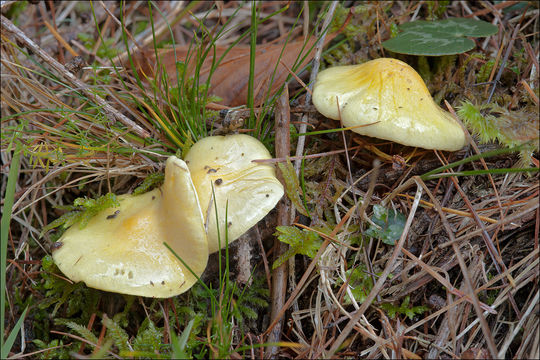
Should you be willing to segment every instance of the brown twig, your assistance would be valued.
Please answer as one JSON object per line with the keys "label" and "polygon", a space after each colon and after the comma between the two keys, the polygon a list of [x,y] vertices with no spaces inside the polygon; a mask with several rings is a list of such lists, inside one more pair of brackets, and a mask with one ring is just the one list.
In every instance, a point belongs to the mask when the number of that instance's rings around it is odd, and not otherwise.
{"label": "brown twig", "polygon": [[520,28],[520,24],[518,24],[514,30],[511,37],[510,43],[509,43],[504,56],[500,67],[496,77],[495,78],[488,98],[486,102],[486,103],[490,103],[492,98],[495,91],[496,86],[500,79],[504,70],[509,56],[515,40]]}
{"label": "brown twig", "polygon": [[[500,10],[513,5],[519,2],[520,1],[504,1],[504,2],[497,4],[492,7],[495,9]],[[465,15],[466,18],[471,17],[488,14],[488,13],[492,12],[492,9],[486,8],[487,9],[480,10],[475,12],[471,14]]]}
{"label": "brown twig", "polygon": [[[282,265],[272,271],[272,290],[271,313],[271,320],[277,320],[276,325],[268,335],[267,342],[272,343],[276,343],[280,341],[283,324],[281,319],[277,318],[285,302],[287,283],[287,263],[283,263]],[[276,104],[275,119],[275,139],[276,156],[281,157],[285,157],[290,154],[290,131],[289,127],[290,119],[289,96],[287,84],[284,89]],[[286,196],[281,201],[278,208],[278,225],[289,225],[289,212],[290,202]],[[274,261],[287,250],[287,246],[275,238],[274,241]],[[276,358],[279,349],[276,345],[272,345],[267,348],[264,358]],[[282,174],[278,172],[278,179],[284,184],[284,180]]]}
{"label": "brown twig", "polygon": [[15,38],[26,46],[30,50],[39,56],[44,61],[52,67],[65,79],[79,89],[92,101],[99,105],[102,109],[113,122],[116,119],[140,136],[144,138],[150,137],[149,133],[110,105],[102,98],[91,91],[90,87],[78,79],[61,64],[49,55],[23,32],[9,20],[3,16],[1,16],[1,24],[3,29],[7,32],[12,34]]}

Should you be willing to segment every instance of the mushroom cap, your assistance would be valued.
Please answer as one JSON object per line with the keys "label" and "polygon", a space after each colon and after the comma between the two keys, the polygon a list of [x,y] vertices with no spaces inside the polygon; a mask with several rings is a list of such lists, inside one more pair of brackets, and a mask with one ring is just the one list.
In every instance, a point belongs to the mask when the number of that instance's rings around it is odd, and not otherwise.
{"label": "mushroom cap", "polygon": [[87,286],[107,291],[158,298],[170,297],[184,292],[196,282],[197,278],[164,246],[163,242],[167,243],[198,277],[204,271],[208,257],[208,248],[206,235],[203,224],[203,219],[195,188],[191,180],[189,171],[184,161],[173,156],[166,163],[164,183],[162,187],[138,196],[122,195],[117,198],[121,206],[104,210],[93,217],[82,230],[77,223],[67,230],[59,240],[62,246],[53,252],[53,259],[62,272],[73,281],[84,281]]}
{"label": "mushroom cap", "polygon": [[[466,143],[465,135],[461,127],[452,116],[435,104],[425,84],[420,76],[411,66],[397,59],[380,58],[358,65],[340,66],[327,69],[319,73],[314,87],[312,100],[318,111],[328,118],[339,119],[340,112],[343,125],[348,127],[360,125],[370,125],[351,129],[357,133],[388,140],[411,146],[452,151],[460,150]],[[339,103],[339,112],[337,107],[336,98]]]}
{"label": "mushroom cap", "polygon": [[[282,184],[277,180],[274,167],[270,165],[251,162],[255,159],[270,159],[271,155],[262,143],[248,135],[237,134],[235,135],[206,137],[194,144],[185,158],[198,194],[205,221],[205,226],[208,232],[208,245],[210,254],[226,246],[225,231],[225,224],[228,223],[228,243],[234,241],[265,216],[269,211],[273,209],[284,193]],[[219,240],[216,223],[216,212],[212,195],[213,184],[219,222]]]}

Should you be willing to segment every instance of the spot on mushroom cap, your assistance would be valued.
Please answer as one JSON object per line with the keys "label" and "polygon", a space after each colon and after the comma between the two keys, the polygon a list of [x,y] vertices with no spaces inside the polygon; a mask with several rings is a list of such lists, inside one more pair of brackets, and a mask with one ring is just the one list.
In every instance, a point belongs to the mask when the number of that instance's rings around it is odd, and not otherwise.
{"label": "spot on mushroom cap", "polygon": [[164,185],[160,188],[138,196],[126,195],[119,196],[120,207],[104,210],[91,219],[85,228],[79,230],[79,225],[75,224],[65,232],[59,240],[64,245],[53,252],[54,261],[63,273],[73,281],[84,281],[87,286],[107,291],[158,298],[170,297],[184,292],[196,282],[196,277],[162,244],[166,241],[197,275],[201,275],[206,266],[208,255],[207,240],[203,225],[202,213],[198,204],[197,196],[186,165],[183,161],[175,157],[170,157],[166,165]]}
{"label": "spot on mushroom cap", "polygon": [[[234,135],[205,137],[193,145],[185,158],[198,194],[208,234],[209,253],[213,253],[226,245],[225,232],[227,228],[229,243],[235,240],[265,216],[269,211],[273,209],[284,193],[282,185],[277,179],[273,165],[253,163],[253,159],[270,159],[271,155],[262,143],[250,136],[241,134]],[[216,220],[216,212],[212,195],[213,186],[218,210],[220,243],[218,239]],[[227,221],[225,214],[227,208]]]}
{"label": "spot on mushroom cap", "polygon": [[431,149],[454,151],[461,149],[465,144],[465,135],[461,127],[450,114],[442,110],[433,100],[425,84],[419,74],[407,64],[397,59],[381,58],[358,65],[340,66],[327,69],[319,73],[313,91],[313,102],[320,113],[329,118],[339,119],[339,115],[336,97],[339,104],[343,126],[371,125],[352,129],[352,131],[365,135],[393,141],[406,145]]}

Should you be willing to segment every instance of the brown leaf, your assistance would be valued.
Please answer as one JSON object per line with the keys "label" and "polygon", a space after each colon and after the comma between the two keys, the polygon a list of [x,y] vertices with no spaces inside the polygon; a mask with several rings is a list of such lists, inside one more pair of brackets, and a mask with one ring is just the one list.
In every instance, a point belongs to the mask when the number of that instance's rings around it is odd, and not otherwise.
{"label": "brown leaf", "polygon": [[[250,47],[246,45],[236,45],[225,56],[215,71],[212,76],[210,93],[218,96],[223,99],[220,103],[232,107],[245,105],[247,101],[249,77]],[[307,55],[299,68],[305,66],[312,58],[314,54],[314,45],[317,39],[312,37],[304,44],[303,40],[296,41],[285,44],[269,44],[257,45],[255,58],[254,105],[259,107],[264,100],[274,69],[280,58],[291,69],[297,58]],[[156,68],[155,54],[153,50],[140,52],[134,56],[136,67],[139,71],[151,77],[155,76]],[[176,67],[174,49],[159,49],[159,56],[170,79],[176,79]],[[278,65],[271,88],[270,96],[274,94],[285,81],[289,73],[282,65]],[[199,83],[204,83],[208,77],[214,56],[212,50],[204,61],[200,73]],[[176,56],[179,61],[185,61],[188,51],[188,46],[176,46]],[[192,47],[188,69],[188,73],[193,76],[195,64]],[[228,47],[224,46],[215,46],[216,61],[221,57]],[[325,40],[325,44],[334,38],[335,34],[329,34]]]}

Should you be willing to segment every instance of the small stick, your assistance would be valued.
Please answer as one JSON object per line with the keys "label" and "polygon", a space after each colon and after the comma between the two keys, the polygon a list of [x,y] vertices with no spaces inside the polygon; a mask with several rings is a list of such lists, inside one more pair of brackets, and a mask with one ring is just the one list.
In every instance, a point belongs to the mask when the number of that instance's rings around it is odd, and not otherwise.
{"label": "small stick", "polygon": [[63,77],[77,88],[80,88],[88,98],[97,104],[102,107],[102,109],[108,116],[111,120],[116,119],[143,138],[147,138],[151,136],[147,131],[121,113],[116,109],[110,105],[102,98],[98,95],[94,94],[88,86],[77,78],[71,73],[66,68],[47,53],[33,41],[29,38],[16,26],[9,20],[3,16],[1,16],[1,26],[7,32],[12,34],[15,38],[40,57],[44,61],[52,67]]}
{"label": "small stick", "polygon": [[[290,160],[299,160],[315,158],[333,155],[345,152],[347,150],[343,149],[341,150],[335,150],[327,152],[315,154],[306,155],[290,157],[281,157],[269,159],[257,159],[251,161],[257,163],[272,163],[285,162],[289,159]],[[348,150],[356,150],[365,146],[359,145],[354,147],[349,148]]]}
{"label": "small stick", "polygon": [[[331,2],[324,21],[322,27],[323,34],[321,36],[316,45],[316,49],[313,61],[313,67],[310,76],[309,88],[312,89],[319,69],[322,50],[329,26],[338,3],[337,1]],[[305,142],[305,136],[299,136],[297,144],[296,156],[300,156],[303,154]],[[299,133],[305,133],[307,130],[307,115],[302,116],[302,123],[300,126]],[[304,106],[308,106],[311,101],[311,92],[306,93]],[[301,160],[296,160],[294,165],[297,175],[299,174]]]}
{"label": "small stick", "polygon": [[[278,316],[285,302],[287,285],[287,262],[272,271],[272,284],[271,321],[277,320],[276,326],[272,329],[267,338],[267,342],[272,343],[280,342],[283,322]],[[290,154],[290,131],[289,127],[290,121],[289,93],[287,83],[283,91],[276,104],[275,121],[275,140],[276,156],[281,157],[285,157]],[[285,195],[280,203],[278,209],[278,225],[289,225],[289,212],[290,202]],[[280,242],[278,238],[274,238],[274,261],[287,250],[287,245]],[[272,345],[267,348],[264,358],[277,358],[279,347]],[[284,183],[283,175],[279,171],[277,175],[280,182]]]}
{"label": "small stick", "polygon": [[45,20],[44,23],[46,25],[49,30],[57,40],[59,42],[68,50],[72,56],[79,56],[79,55],[63,38],[54,27]]}
{"label": "small stick", "polygon": [[488,98],[487,103],[490,103],[494,93],[496,86],[500,79],[504,70],[507,61],[514,43],[515,39],[520,28],[520,24],[518,24],[514,30],[513,34],[512,34],[510,42],[507,48],[500,67],[491,89],[490,94]]}

